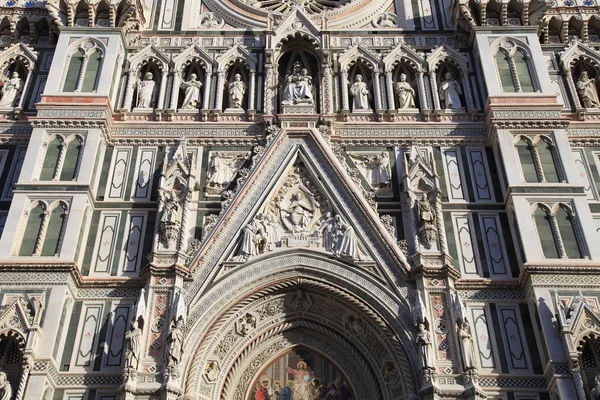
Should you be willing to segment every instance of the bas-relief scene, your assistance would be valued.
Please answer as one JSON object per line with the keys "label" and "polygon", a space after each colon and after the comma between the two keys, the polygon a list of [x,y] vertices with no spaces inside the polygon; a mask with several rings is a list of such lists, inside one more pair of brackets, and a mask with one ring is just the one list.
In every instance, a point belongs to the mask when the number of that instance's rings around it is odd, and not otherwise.
{"label": "bas-relief scene", "polygon": [[250,400],[357,400],[351,387],[344,375],[331,361],[317,353],[305,348],[297,348],[294,350],[278,358],[261,371],[252,387],[252,392],[249,397]]}

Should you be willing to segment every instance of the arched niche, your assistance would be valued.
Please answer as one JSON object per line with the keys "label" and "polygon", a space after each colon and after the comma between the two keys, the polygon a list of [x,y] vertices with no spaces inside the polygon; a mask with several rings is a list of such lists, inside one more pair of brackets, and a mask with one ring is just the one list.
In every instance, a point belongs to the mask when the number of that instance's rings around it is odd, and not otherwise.
{"label": "arched niche", "polygon": [[468,58],[462,53],[450,46],[444,45],[435,48],[432,52],[427,55],[426,61],[428,65],[434,109],[439,110],[446,109],[445,105],[441,103],[440,85],[445,78],[447,73],[451,74],[451,79],[455,80],[460,85],[462,93],[460,97],[462,105],[469,112],[476,110],[472,97],[472,89],[469,77],[469,65]]}
{"label": "arched niche", "polygon": [[600,43],[600,16],[594,15],[588,20],[588,41],[591,43]]}
{"label": "arched niche", "polygon": [[579,18],[574,16],[569,19],[568,24],[568,28],[567,37],[568,41],[579,39],[583,39],[582,35],[584,27],[584,22]]}
{"label": "arched niche", "polygon": [[0,370],[6,374],[14,393],[19,386],[23,369],[22,370],[23,360],[23,351],[26,345],[25,340],[22,334],[14,330],[9,329],[0,333]]}
{"label": "arched niche", "polygon": [[6,15],[0,22],[0,43],[9,43],[12,39],[12,34],[15,27],[11,21]]}
{"label": "arched niche", "polygon": [[90,7],[85,0],[80,0],[75,8],[74,17],[74,26],[90,26]]}
{"label": "arched niche", "polygon": [[257,59],[245,48],[240,46],[236,46],[231,48],[217,59],[218,67],[218,77],[217,88],[222,88],[221,92],[218,91],[215,102],[215,109],[219,110],[230,109],[234,108],[229,91],[229,84],[235,81],[236,74],[240,75],[246,89],[246,93],[243,97],[241,109],[246,110],[254,111],[256,108],[255,102],[256,98],[256,81]]}
{"label": "arched niche", "polygon": [[[177,103],[176,107],[171,107],[178,110],[181,109],[185,100],[186,94],[185,82],[188,82],[194,74],[196,80],[202,83],[202,87],[199,91],[198,98],[195,105],[189,105],[190,109],[198,110],[202,104],[202,94],[210,93],[210,88],[204,87],[204,82],[206,82],[207,73],[204,66],[197,60],[190,60],[182,66],[180,74],[180,84],[179,88],[173,88],[173,90],[178,90],[179,92],[177,96]],[[178,69],[174,72],[177,73]]]}
{"label": "arched niche", "polygon": [[[353,84],[357,81],[357,76],[361,77],[363,82],[367,84],[367,90],[369,91],[368,100],[369,105],[367,110],[372,112],[376,108],[374,92],[375,93],[374,85],[375,87],[375,74],[371,65],[360,60],[348,67],[348,83],[351,92]],[[349,101],[350,111],[355,112],[356,103],[354,98],[359,95],[350,93]]]}
{"label": "arched niche", "polygon": [[[27,46],[21,43],[17,43],[1,52],[0,55],[0,65],[3,85],[7,85],[3,91],[3,95],[0,98],[0,104],[4,107],[22,107],[23,103],[28,91],[33,71],[37,60],[37,53]],[[12,86],[12,90],[5,89]],[[10,98],[5,97],[10,93]],[[15,77],[15,72],[18,76]]]}
{"label": "arched niche", "polygon": [[94,26],[99,27],[109,27],[113,25],[112,21],[113,15],[111,8],[107,0],[101,0],[96,6],[94,20]]}
{"label": "arched niche", "polygon": [[170,108],[176,110],[181,105],[180,100],[183,101],[182,84],[188,80],[192,73],[197,73],[197,79],[202,85],[197,109],[204,110],[209,110],[211,102],[212,76],[214,72],[215,62],[213,58],[202,49],[195,44],[173,58],[173,79],[170,103]]}
{"label": "arched niche", "polygon": [[153,45],[149,45],[135,54],[130,59],[130,68],[128,76],[127,86],[125,91],[123,103],[123,110],[129,111],[134,103],[137,105],[137,90],[144,77],[145,70],[149,69],[154,72],[152,79],[155,83],[153,89],[155,98],[154,103],[154,107],[158,109],[163,109],[169,66],[169,58],[157,48]]}
{"label": "arched niche", "polygon": [[494,26],[500,26],[502,23],[502,3],[493,0],[488,2],[487,1],[486,13],[486,17],[487,25]]}
{"label": "arched niche", "polygon": [[509,26],[519,26],[524,25],[522,16],[523,16],[525,6],[524,2],[517,0],[510,0],[507,6],[507,22]]}
{"label": "arched niche", "polygon": [[563,22],[559,19],[553,16],[548,23],[547,30],[547,37],[545,41],[547,43],[553,44],[565,42],[563,40],[562,28]]}
{"label": "arched niche", "polygon": [[[560,54],[560,62],[565,74],[575,105],[576,109],[589,108],[597,108],[599,93],[600,63],[600,54],[594,49],[579,41],[573,41]],[[584,71],[590,79],[594,79],[594,82],[589,82],[585,85],[580,84]],[[584,91],[584,86],[589,89]]]}
{"label": "arched niche", "polygon": [[280,56],[276,61],[277,67],[278,82],[276,86],[278,87],[277,104],[277,109],[280,114],[282,111],[283,91],[285,87],[285,77],[294,72],[294,66],[297,62],[303,68],[307,70],[308,75],[312,77],[312,94],[316,112],[320,113],[323,108],[322,99],[322,84],[321,75],[322,55],[312,45],[308,40],[297,38],[283,44]]}

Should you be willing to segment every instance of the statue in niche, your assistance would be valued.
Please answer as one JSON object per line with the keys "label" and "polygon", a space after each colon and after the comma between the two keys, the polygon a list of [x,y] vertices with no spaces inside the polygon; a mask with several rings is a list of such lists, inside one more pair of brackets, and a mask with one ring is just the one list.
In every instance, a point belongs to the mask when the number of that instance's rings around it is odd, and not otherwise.
{"label": "statue in niche", "polygon": [[579,94],[582,103],[585,108],[596,108],[600,107],[600,102],[595,82],[595,79],[591,78],[590,79],[587,71],[583,71],[580,75],[579,79],[576,84],[578,94]]}
{"label": "statue in niche", "polygon": [[464,369],[466,371],[472,369],[476,369],[475,362],[475,356],[472,337],[469,322],[465,319],[459,326],[458,332],[461,344],[461,348],[463,357]]}
{"label": "statue in niche", "polygon": [[596,374],[594,378],[594,386],[591,392],[592,399],[596,400],[600,399],[600,374]]}
{"label": "statue in niche", "polygon": [[181,361],[183,341],[184,337],[183,330],[182,332],[183,319],[179,319],[172,322],[171,328],[168,334],[167,340],[168,352],[168,367],[176,367]]}
{"label": "statue in niche", "polygon": [[303,104],[313,104],[312,83],[312,77],[308,75],[308,70],[301,65],[299,61],[294,64],[294,70],[285,77],[284,82],[284,88],[282,98],[282,105]]}
{"label": "statue in niche", "polygon": [[335,235],[334,240],[335,242],[334,255],[338,257],[343,256],[353,259],[358,259],[358,247],[355,233],[353,227],[341,219],[342,216],[336,215],[335,220]]}
{"label": "statue in niche", "polygon": [[1,392],[0,396],[0,400],[11,400],[12,398],[12,387],[5,372],[1,371],[0,372],[0,388]]}
{"label": "statue in niche", "polygon": [[459,83],[453,79],[451,72],[447,72],[444,77],[440,84],[439,91],[440,98],[444,103],[445,109],[461,109],[462,107],[460,96],[463,93]]}
{"label": "statue in niche", "polygon": [[390,177],[390,162],[389,155],[386,151],[380,154],[374,155],[357,155],[349,154],[356,162],[361,167],[366,170],[366,178],[372,187],[385,187],[389,185]]}
{"label": "statue in niche", "polygon": [[126,368],[137,369],[140,360],[141,350],[141,346],[142,330],[139,328],[137,319],[132,322],[131,330],[126,333],[125,338],[125,354]]}
{"label": "statue in niche", "polygon": [[398,97],[398,109],[411,109],[415,108],[415,91],[412,87],[407,81],[407,75],[401,72],[400,77],[400,81],[396,83],[395,89]]}
{"label": "statue in niche", "polygon": [[247,157],[246,153],[242,154],[237,153],[231,154],[218,152],[210,154],[211,155],[208,167],[208,191],[211,193],[219,193],[230,183],[239,167],[241,166]]}
{"label": "statue in niche", "polygon": [[432,204],[427,193],[422,193],[416,203],[416,207],[419,224],[419,237],[421,242],[427,249],[431,249],[434,245],[437,239],[436,212]]}
{"label": "statue in niche", "polygon": [[242,109],[242,104],[243,98],[246,92],[247,88],[246,84],[242,80],[241,74],[235,74],[233,82],[229,83],[228,91],[230,96],[230,108]]}
{"label": "statue in niche", "polygon": [[419,331],[417,335],[416,342],[419,346],[418,348],[421,364],[421,369],[427,369],[433,367],[433,347],[432,343],[431,334],[426,328],[424,324],[420,323],[418,326]]}
{"label": "statue in niche", "polygon": [[218,377],[220,370],[218,366],[218,362],[216,361],[212,361],[207,368],[206,373],[205,375],[207,380],[210,382],[215,382]]}
{"label": "statue in niche", "polygon": [[197,80],[197,74],[193,73],[189,75],[189,79],[181,84],[181,88],[185,91],[184,99],[182,104],[181,109],[193,109],[198,108],[200,96],[200,90],[204,84]]}
{"label": "statue in niche", "polygon": [[156,91],[155,92],[156,87],[153,75],[151,72],[146,72],[142,81],[138,83],[137,104],[137,108],[153,108]]}
{"label": "statue in niche", "polygon": [[1,90],[0,107],[14,107],[22,86],[22,81],[19,76],[18,72],[13,72],[10,79],[4,82]]}
{"label": "statue in niche", "polygon": [[355,77],[355,81],[350,88],[350,93],[353,97],[353,111],[358,110],[366,110],[370,108],[369,104],[369,100],[370,93],[365,82],[364,83],[362,75],[358,74]]}

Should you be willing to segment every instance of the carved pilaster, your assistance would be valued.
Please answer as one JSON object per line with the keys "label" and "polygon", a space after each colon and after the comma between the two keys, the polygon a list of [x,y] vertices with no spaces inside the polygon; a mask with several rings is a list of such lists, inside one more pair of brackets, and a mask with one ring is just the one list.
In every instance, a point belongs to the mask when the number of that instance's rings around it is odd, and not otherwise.
{"label": "carved pilaster", "polygon": [[437,83],[436,72],[432,71],[431,74],[430,79],[431,89],[432,87],[433,106],[434,110],[439,110],[441,109],[438,88]]}
{"label": "carved pilaster", "polygon": [[394,91],[392,75],[392,71],[390,70],[385,72],[386,82],[387,97],[388,103],[388,110],[395,110]]}
{"label": "carved pilaster", "polygon": [[565,69],[565,73],[569,90],[573,95],[573,99],[575,104],[576,109],[581,109],[582,105],[579,97],[573,77],[571,69],[569,68],[570,69]]}
{"label": "carved pilaster", "polygon": [[249,92],[248,99],[248,110],[251,111],[255,111],[256,93],[256,74],[254,70],[250,71],[249,87],[248,92]]}
{"label": "carved pilaster", "polygon": [[273,73],[274,66],[270,63],[265,65],[264,93],[264,102],[263,106],[264,110],[264,114],[268,115],[272,115],[274,113],[273,98],[274,94],[273,89],[274,71]]}
{"label": "carved pilaster", "polygon": [[[211,89],[212,74],[209,71],[206,75],[205,79],[204,88],[204,94],[202,108],[203,110],[207,110],[209,109]],[[218,87],[217,92],[219,92],[219,88]]]}
{"label": "carved pilaster", "polygon": [[181,81],[181,69],[176,69],[173,73],[173,77],[171,93],[170,104],[170,109],[175,110],[177,110],[179,94]]}
{"label": "carved pilaster", "polygon": [[[223,107],[223,90],[225,75],[225,71],[223,70],[218,70],[217,73],[216,97],[215,102],[215,110],[217,110],[222,111]],[[206,94],[207,90],[205,90]]]}
{"label": "carved pilaster", "polygon": [[162,71],[161,77],[161,81],[159,93],[159,97],[157,107],[157,109],[162,110],[164,109],[164,105],[166,93],[167,81],[168,72],[166,69]]}
{"label": "carved pilaster", "polygon": [[377,70],[375,73],[374,71],[374,84],[373,89],[374,87],[375,107],[376,111],[382,110],[381,91],[380,78],[380,74]]}
{"label": "carved pilaster", "polygon": [[429,105],[428,102],[425,88],[424,75],[422,71],[419,71],[417,77],[417,83],[419,94],[419,98],[421,110],[423,112],[429,109]]}
{"label": "carved pilaster", "polygon": [[349,102],[348,83],[349,85],[348,78],[348,72],[345,68],[341,73],[342,98],[342,110],[345,111],[349,111]]}
{"label": "carved pilaster", "polygon": [[17,106],[20,109],[22,109],[24,104],[25,99],[30,87],[32,74],[32,70],[28,70],[27,77],[25,81],[25,83],[21,91],[20,97]]}
{"label": "carved pilaster", "polygon": [[134,82],[135,84],[136,75],[135,71],[131,70],[128,73],[127,85],[125,91],[124,100],[122,106],[122,110],[130,111],[131,109],[133,98]]}

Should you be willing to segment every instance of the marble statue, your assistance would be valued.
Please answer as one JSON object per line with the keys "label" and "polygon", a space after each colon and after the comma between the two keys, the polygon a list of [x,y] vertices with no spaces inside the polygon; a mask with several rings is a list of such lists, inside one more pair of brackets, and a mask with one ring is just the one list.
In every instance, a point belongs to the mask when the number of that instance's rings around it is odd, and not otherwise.
{"label": "marble statue", "polygon": [[247,89],[247,85],[242,81],[240,74],[235,74],[233,82],[229,83],[228,91],[230,96],[230,107],[239,109],[242,108],[242,102]]}
{"label": "marble statue", "polygon": [[590,393],[593,400],[597,400],[600,399],[600,374],[596,374],[594,378],[594,386]]}
{"label": "marble statue", "polygon": [[1,90],[0,107],[12,107],[16,106],[17,97],[20,92],[22,85],[22,81],[19,76],[18,72],[13,72],[10,79],[4,82]]}
{"label": "marble statue", "polygon": [[384,28],[391,28],[396,27],[396,22],[395,24],[394,18],[392,14],[386,12],[381,15],[378,21],[378,23],[379,27]]}
{"label": "marble statue", "polygon": [[219,192],[230,183],[238,169],[245,160],[247,156],[246,154],[233,153],[229,155],[225,153],[216,152],[211,154],[208,167],[208,186],[209,192]]}
{"label": "marble statue", "polygon": [[244,226],[242,232],[241,241],[236,253],[236,257],[241,260],[245,260],[257,254],[256,250],[255,241],[255,235],[251,223]]}
{"label": "marble statue", "polygon": [[363,76],[359,74],[355,76],[355,82],[351,85],[350,89],[350,93],[353,97],[353,111],[358,110],[366,110],[370,108],[368,99],[370,94],[366,84],[363,80]]}
{"label": "marble statue", "polygon": [[183,320],[179,318],[177,321],[173,321],[167,338],[168,352],[168,366],[173,367],[178,365],[181,361],[183,341],[184,335],[182,330]]}
{"label": "marble statue", "polygon": [[140,360],[141,350],[141,346],[142,330],[139,328],[137,320],[133,320],[131,328],[126,334],[125,337],[125,358],[126,362],[125,364],[127,368],[137,369]]}
{"label": "marble statue", "polygon": [[5,372],[1,371],[0,372],[0,389],[1,391],[0,396],[0,400],[11,400],[12,398],[12,387]]}
{"label": "marble statue", "polygon": [[144,76],[143,80],[138,84],[137,103],[137,108],[151,108],[154,106],[155,90],[156,83],[151,72],[147,72]]}
{"label": "marble statue", "polygon": [[207,12],[201,16],[201,20],[200,27],[205,28],[213,28],[218,27],[222,24],[222,20],[218,19],[213,12]]}
{"label": "marble statue", "polygon": [[217,378],[220,371],[217,361],[212,361],[208,367],[206,371],[206,379],[210,382],[215,382]]}
{"label": "marble statue", "polygon": [[383,187],[388,186],[390,179],[390,160],[387,152],[382,152],[381,154],[375,155],[360,155],[350,154],[357,164],[366,171],[365,177],[372,187]]}
{"label": "marble statue", "polygon": [[312,77],[308,75],[308,70],[302,67],[300,63],[296,62],[294,65],[294,71],[286,76],[284,80],[284,86],[282,98],[282,104],[286,105],[299,104],[313,104],[312,83]]}
{"label": "marble statue", "polygon": [[587,71],[583,71],[580,75],[579,79],[576,84],[577,90],[583,106],[586,108],[596,108],[600,107],[600,101],[598,96],[598,92],[596,86],[595,79],[591,78],[590,79]]}
{"label": "marble statue", "polygon": [[407,81],[407,77],[405,73],[400,73],[400,81],[396,83],[395,89],[398,97],[398,109],[410,109],[415,108],[415,91],[412,87]]}
{"label": "marble statue", "polygon": [[331,212],[326,212],[323,216],[320,221],[320,229],[322,236],[323,241],[323,245],[326,251],[333,251],[334,249],[335,222],[335,218],[332,217]]}
{"label": "marble statue", "polygon": [[335,218],[336,223],[335,228],[335,248],[334,255],[339,256],[345,256],[352,259],[358,259],[358,248],[356,235],[352,226],[342,220],[338,214]]}
{"label": "marble statue", "polygon": [[421,243],[428,249],[432,248],[437,239],[436,212],[429,198],[427,193],[423,193],[415,205],[418,217],[419,229],[419,238]]}
{"label": "marble statue", "polygon": [[431,333],[426,329],[424,324],[419,324],[418,327],[419,331],[417,335],[416,341],[419,346],[418,347],[421,365],[421,369],[425,369],[433,367],[433,346],[431,337]]}
{"label": "marble statue", "polygon": [[197,108],[200,101],[200,90],[204,84],[197,80],[197,74],[193,73],[189,75],[189,79],[181,84],[181,88],[185,91],[184,99],[182,104],[181,109],[193,109]]}
{"label": "marble statue", "polygon": [[475,357],[473,339],[471,333],[469,321],[465,320],[459,326],[459,336],[461,344],[461,348],[463,357],[464,369],[466,371],[472,369],[476,369],[475,362]]}
{"label": "marble statue", "polygon": [[301,289],[297,289],[294,295],[290,301],[290,308],[295,311],[305,311],[309,308],[312,303],[310,296],[307,292],[306,295]]}
{"label": "marble statue", "polygon": [[461,109],[462,107],[460,96],[463,93],[459,83],[452,78],[452,73],[448,72],[445,75],[444,80],[442,80],[440,84],[439,91],[440,98],[444,103],[444,109]]}

